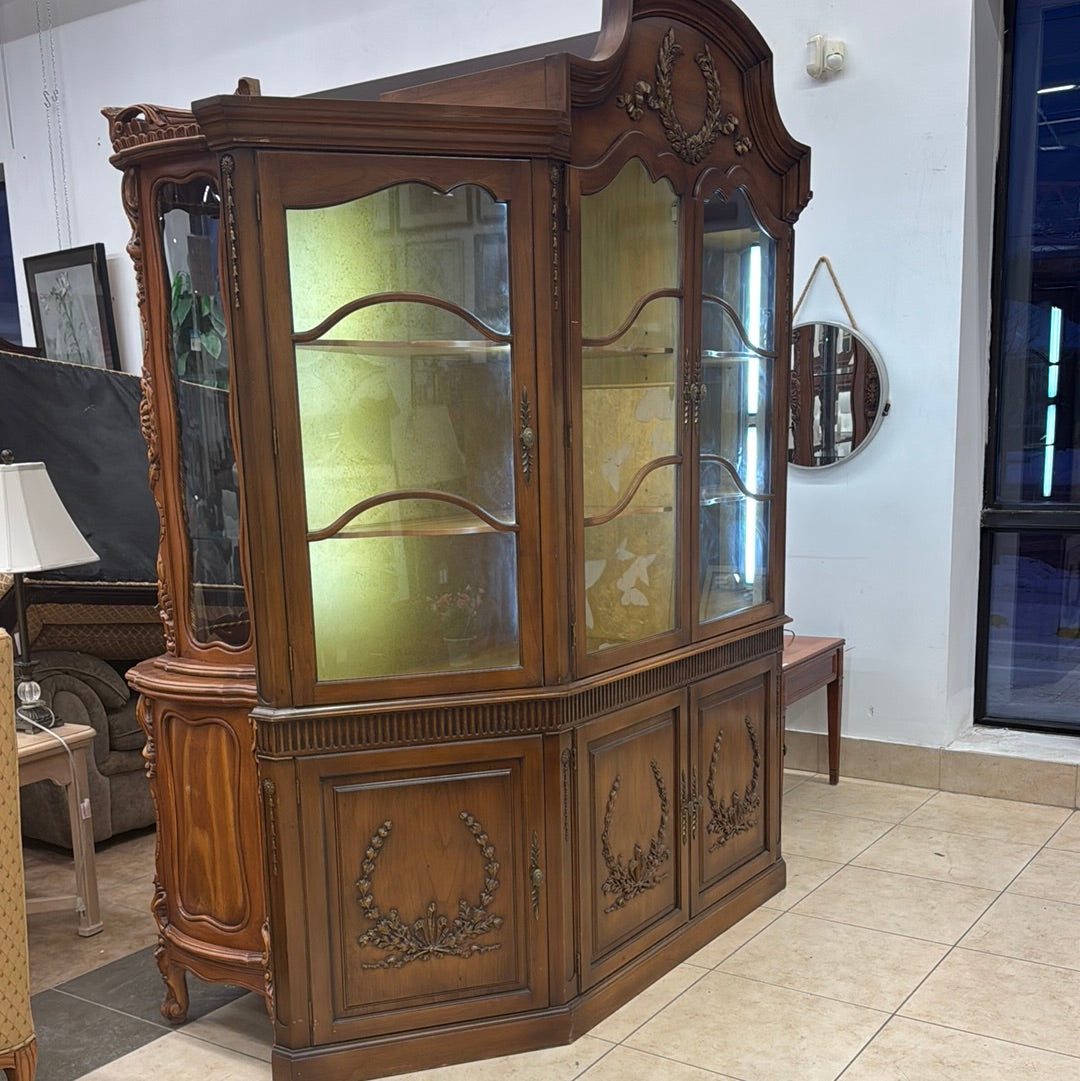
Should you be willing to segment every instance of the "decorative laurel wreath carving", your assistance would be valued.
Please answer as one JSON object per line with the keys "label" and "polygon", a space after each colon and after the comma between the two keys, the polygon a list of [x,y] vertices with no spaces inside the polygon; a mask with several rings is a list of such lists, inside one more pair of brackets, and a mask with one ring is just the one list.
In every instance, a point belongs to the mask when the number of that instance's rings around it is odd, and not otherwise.
{"label": "decorative laurel wreath carving", "polygon": [[656,834],[649,842],[646,852],[638,842],[634,842],[632,858],[624,865],[621,854],[616,858],[612,853],[609,841],[609,832],[621,779],[619,773],[615,776],[606,805],[603,830],[601,836],[601,853],[609,873],[601,887],[602,894],[613,894],[614,900],[604,911],[609,913],[624,906],[637,895],[656,886],[667,877],[668,872],[659,869],[671,856],[666,841],[670,805],[665,783],[656,761],[652,760],[650,764],[659,796],[660,818]]}
{"label": "decorative laurel wreath carving", "polygon": [[735,137],[733,145],[737,154],[744,154],[752,150],[752,142],[747,136],[737,134],[740,121],[734,113],[723,113],[720,79],[707,45],[694,59],[702,73],[706,86],[705,117],[697,132],[687,132],[678,118],[672,87],[672,72],[675,63],[683,53],[683,49],[675,40],[674,28],[669,28],[661,43],[656,64],[655,86],[646,80],[635,81],[631,94],[618,95],[615,105],[626,110],[631,119],[639,122],[647,107],[657,112],[671,147],[680,158],[691,165],[696,165],[706,157],[721,134]]}
{"label": "decorative laurel wreath carving", "polygon": [[425,913],[410,924],[404,923],[395,907],[382,915],[372,892],[372,880],[378,857],[392,829],[392,820],[383,821],[372,837],[361,865],[361,877],[357,880],[358,902],[363,913],[374,925],[356,939],[360,946],[370,946],[384,951],[389,955],[378,962],[362,963],[364,969],[400,968],[413,961],[426,961],[448,956],[467,957],[501,948],[501,943],[480,944],[473,940],[502,926],[503,918],[488,911],[500,883],[496,877],[499,867],[495,851],[481,825],[471,814],[463,810],[459,815],[484,858],[485,880],[476,906],[461,898],[457,915],[452,919],[438,911],[436,901],[429,902]]}
{"label": "decorative laurel wreath carving", "polygon": [[708,833],[718,838],[709,848],[710,853],[723,846],[736,836],[749,830],[757,824],[757,816],[761,802],[759,787],[760,757],[758,738],[750,717],[746,716],[744,720],[752,752],[753,760],[751,779],[741,796],[736,790],[732,792],[730,806],[726,806],[723,800],[717,798],[715,790],[717,763],[723,735],[722,731],[718,732],[712,751],[707,782],[707,796],[712,815],[706,828]]}

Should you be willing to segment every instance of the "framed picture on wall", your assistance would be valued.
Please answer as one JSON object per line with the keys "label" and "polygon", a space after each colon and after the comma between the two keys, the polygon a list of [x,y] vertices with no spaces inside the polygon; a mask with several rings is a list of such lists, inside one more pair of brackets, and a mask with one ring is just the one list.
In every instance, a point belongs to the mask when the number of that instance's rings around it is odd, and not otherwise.
{"label": "framed picture on wall", "polygon": [[99,243],[25,258],[24,265],[34,331],[37,344],[46,358],[102,368],[121,370],[103,245]]}

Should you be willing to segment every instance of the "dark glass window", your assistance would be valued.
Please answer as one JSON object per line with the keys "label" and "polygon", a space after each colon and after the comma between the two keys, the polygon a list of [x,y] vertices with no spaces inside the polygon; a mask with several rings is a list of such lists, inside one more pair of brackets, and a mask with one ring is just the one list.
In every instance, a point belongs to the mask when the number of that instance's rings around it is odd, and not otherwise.
{"label": "dark glass window", "polygon": [[1002,180],[998,213],[991,425],[984,525],[977,717],[990,722],[1080,730],[1080,333],[1080,3],[1014,0],[1008,24]]}

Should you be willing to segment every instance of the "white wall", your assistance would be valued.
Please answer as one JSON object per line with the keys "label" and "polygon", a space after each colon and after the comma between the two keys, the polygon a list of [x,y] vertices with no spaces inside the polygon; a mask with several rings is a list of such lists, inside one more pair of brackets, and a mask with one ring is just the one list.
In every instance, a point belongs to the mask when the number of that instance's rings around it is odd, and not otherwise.
{"label": "white wall", "polygon": [[[142,363],[132,271],[125,250],[130,231],[119,200],[119,173],[107,162],[111,149],[101,108],[142,102],[187,107],[193,99],[234,91],[239,75],[260,77],[264,95],[299,95],[594,31],[600,24],[600,0],[545,0],[540,4],[513,4],[513,18],[500,0],[351,0],[101,0],[8,0],[0,5],[4,105],[0,121],[0,154],[8,189],[13,244],[17,267],[24,256],[96,242],[105,243],[124,368],[136,372]],[[56,84],[60,89],[51,138],[56,185],[50,165],[50,123],[42,92]],[[24,340],[32,340],[31,321],[21,274],[18,289]],[[60,170],[59,128],[63,131],[64,170]]]}
{"label": "white wall", "polygon": [[[888,370],[893,410],[873,443],[853,461],[833,470],[792,472],[789,497],[787,606],[797,631],[845,636],[849,643],[844,730],[848,736],[938,746],[945,744],[971,719],[979,504],[985,422],[989,246],[997,102],[1000,0],[908,0],[904,5],[838,0],[744,0],[744,6],[774,50],[777,98],[791,134],[811,145],[814,198],[797,228],[795,285],[798,292],[818,255],[829,255],[859,327],[878,347]],[[541,4],[470,0],[304,0],[52,0],[54,30],[37,34],[34,3],[0,2],[0,28],[8,99],[0,127],[0,154],[7,177],[16,257],[101,240],[107,248],[125,368],[136,371],[141,361],[133,282],[124,248],[128,235],[100,106],[147,102],[185,106],[194,98],[231,91],[239,74],[261,77],[264,94],[298,94],[588,32],[599,26],[601,0],[546,0]],[[51,172],[41,64],[56,54],[71,231],[58,230]],[[819,84],[805,75],[805,41],[816,32],[848,41],[848,62],[842,74]],[[840,302],[820,274],[799,318],[846,318]],[[817,729],[821,704],[810,701],[788,715],[791,728]],[[24,329],[31,324],[21,295]]]}
{"label": "white wall", "polygon": [[[860,330],[878,347],[888,371],[892,409],[875,440],[855,459],[835,469],[791,472],[789,491],[787,608],[797,632],[843,635],[847,640],[844,735],[933,746],[946,745],[972,718],[978,527],[985,423],[989,253],[998,74],[994,2],[976,0],[981,98],[969,113],[973,28],[972,0],[909,0],[901,5],[842,0],[747,0],[745,6],[774,50],[778,101],[788,130],[812,146],[813,200],[797,226],[795,283],[800,290],[819,254],[829,256]],[[847,66],[837,77],[818,83],[803,70],[806,39],[815,32],[847,40]],[[824,274],[819,274],[798,317],[846,320],[843,308]],[[809,700],[789,712],[788,727],[822,730],[823,702]]]}

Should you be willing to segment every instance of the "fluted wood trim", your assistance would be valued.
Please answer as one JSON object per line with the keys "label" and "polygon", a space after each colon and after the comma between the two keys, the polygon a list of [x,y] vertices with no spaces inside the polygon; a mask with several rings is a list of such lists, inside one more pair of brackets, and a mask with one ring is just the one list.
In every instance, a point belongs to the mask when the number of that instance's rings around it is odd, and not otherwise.
{"label": "fluted wood trim", "polygon": [[675,689],[782,649],[782,629],[778,626],[740,640],[729,642],[643,670],[517,696],[503,695],[465,701],[453,698],[431,699],[422,703],[376,704],[359,708],[317,708],[293,710],[255,709],[257,754],[271,758],[300,756],[349,750],[556,732]]}

